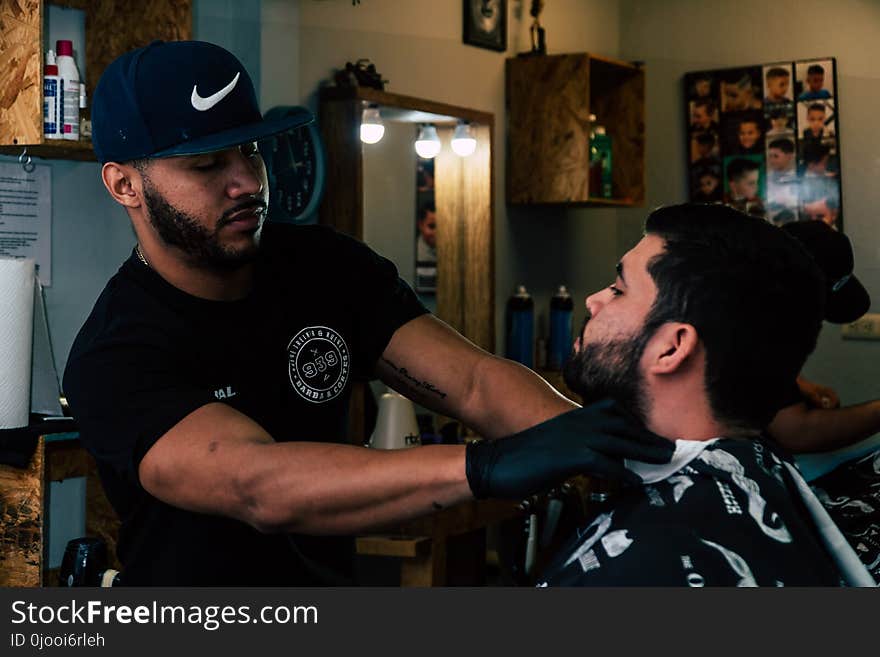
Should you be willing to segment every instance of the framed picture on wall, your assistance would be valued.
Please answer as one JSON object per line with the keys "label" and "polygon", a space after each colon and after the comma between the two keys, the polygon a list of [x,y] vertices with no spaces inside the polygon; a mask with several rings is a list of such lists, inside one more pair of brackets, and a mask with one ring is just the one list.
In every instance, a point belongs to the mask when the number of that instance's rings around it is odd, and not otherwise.
{"label": "framed picture on wall", "polygon": [[507,48],[507,0],[463,0],[463,43],[483,48],[504,52]]}
{"label": "framed picture on wall", "polygon": [[688,168],[691,200],[701,202],[723,202],[779,225],[793,221],[820,220],[839,230],[843,229],[840,169],[839,117],[839,99],[836,86],[836,62],[834,58],[818,58],[727,69],[687,73],[684,82]]}

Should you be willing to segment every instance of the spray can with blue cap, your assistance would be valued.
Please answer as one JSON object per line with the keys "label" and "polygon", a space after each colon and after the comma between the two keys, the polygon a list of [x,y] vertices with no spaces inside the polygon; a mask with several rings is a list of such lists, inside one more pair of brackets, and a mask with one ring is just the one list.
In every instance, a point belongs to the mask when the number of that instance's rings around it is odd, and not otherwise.
{"label": "spray can with blue cap", "polygon": [[506,357],[530,368],[534,367],[534,303],[524,285],[519,285],[513,296],[509,298],[507,305],[507,340]]}
{"label": "spray can with blue cap", "polygon": [[566,287],[562,285],[558,289],[557,293],[552,297],[550,307],[550,329],[548,355],[548,367],[553,370],[561,370],[571,351],[572,343],[572,330],[573,300]]}

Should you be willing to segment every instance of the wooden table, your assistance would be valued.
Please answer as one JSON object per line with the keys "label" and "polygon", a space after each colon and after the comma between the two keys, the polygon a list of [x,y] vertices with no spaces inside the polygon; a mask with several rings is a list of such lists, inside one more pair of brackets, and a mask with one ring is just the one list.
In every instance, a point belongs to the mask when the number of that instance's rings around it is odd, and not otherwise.
{"label": "wooden table", "polygon": [[355,542],[358,555],[393,557],[400,559],[400,585],[404,587],[420,587],[454,585],[480,585],[485,583],[486,529],[489,525],[521,514],[516,503],[503,501],[487,500],[468,502],[407,523],[398,527],[391,533],[359,536]]}

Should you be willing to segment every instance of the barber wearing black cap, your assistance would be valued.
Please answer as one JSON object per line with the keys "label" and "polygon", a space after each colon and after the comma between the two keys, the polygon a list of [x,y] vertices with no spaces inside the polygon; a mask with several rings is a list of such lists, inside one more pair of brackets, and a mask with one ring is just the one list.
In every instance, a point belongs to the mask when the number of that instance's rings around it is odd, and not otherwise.
{"label": "barber wearing black cap", "polygon": [[[838,409],[839,401],[834,391],[799,378],[780,404],[781,409],[774,418],[768,429],[772,437],[791,452],[798,453],[826,451],[844,447],[864,439],[880,431],[880,399]],[[823,222],[810,220],[786,224],[782,229],[797,238],[818,263],[826,277],[826,321],[841,324],[853,322],[866,313],[870,306],[870,298],[866,290],[854,275],[854,258],[849,238]]]}
{"label": "barber wearing black cap", "polygon": [[[158,42],[120,57],[108,67],[96,88],[93,105],[93,139],[107,192],[127,211],[138,240],[131,256],[109,282],[73,344],[63,383],[87,449],[97,460],[105,489],[122,522],[119,549],[126,583],[161,585],[298,585],[348,582],[353,554],[351,534],[392,524],[476,497],[525,497],[579,472],[625,477],[622,459],[667,462],[672,448],[606,404],[578,409],[526,368],[483,352],[427,312],[390,263],[359,242],[319,226],[264,225],[268,189],[264,164],[255,142],[312,121],[307,113],[272,122],[262,120],[250,77],[232,53],[203,42]],[[578,437],[560,441],[529,435],[462,446],[440,445],[388,453],[342,444],[351,381],[375,376],[428,408],[456,417],[490,439],[508,435],[569,411],[587,428]]]}

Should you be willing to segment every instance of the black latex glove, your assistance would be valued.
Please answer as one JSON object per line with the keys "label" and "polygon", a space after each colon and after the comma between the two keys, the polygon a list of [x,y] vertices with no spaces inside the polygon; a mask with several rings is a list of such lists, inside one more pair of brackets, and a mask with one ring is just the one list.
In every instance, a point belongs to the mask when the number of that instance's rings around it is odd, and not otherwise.
{"label": "black latex glove", "polygon": [[625,468],[622,462],[624,458],[654,463],[669,463],[674,452],[674,442],[657,436],[649,431],[634,417],[620,408],[613,400],[604,400],[564,414],[506,438],[468,443],[466,453],[466,474],[469,485],[476,498],[494,498],[521,499],[550,488],[577,474],[595,475],[637,483],[642,482],[639,477]]}

